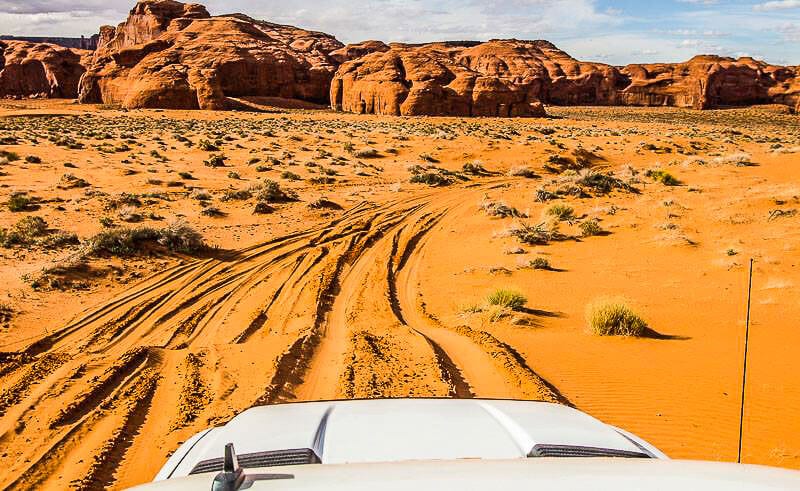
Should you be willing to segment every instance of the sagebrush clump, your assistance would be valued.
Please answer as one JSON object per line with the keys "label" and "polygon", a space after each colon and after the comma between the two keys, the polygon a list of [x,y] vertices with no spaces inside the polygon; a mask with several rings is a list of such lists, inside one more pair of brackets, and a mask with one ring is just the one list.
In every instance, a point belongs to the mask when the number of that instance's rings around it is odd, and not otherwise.
{"label": "sagebrush clump", "polygon": [[202,235],[185,222],[181,220],[177,220],[160,229],[149,227],[126,228],[120,227],[111,228],[100,232],[87,240],[85,244],[87,253],[96,255],[107,254],[114,256],[128,256],[144,251],[148,244],[159,244],[172,251],[186,253],[196,253],[205,247]]}

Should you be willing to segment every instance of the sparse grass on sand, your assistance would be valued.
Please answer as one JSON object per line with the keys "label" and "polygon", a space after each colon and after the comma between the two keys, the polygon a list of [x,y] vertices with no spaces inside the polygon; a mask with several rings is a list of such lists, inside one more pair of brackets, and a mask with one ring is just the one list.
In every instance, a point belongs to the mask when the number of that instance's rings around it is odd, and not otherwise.
{"label": "sparse grass on sand", "polygon": [[648,326],[646,322],[626,304],[625,300],[619,299],[601,299],[590,303],[587,307],[586,315],[588,324],[591,331],[597,335],[606,336],[610,335],[640,337],[646,333]]}
{"label": "sparse grass on sand", "polygon": [[507,308],[513,310],[520,310],[527,302],[527,298],[521,293],[517,291],[508,289],[498,289],[488,295],[487,300],[487,304],[491,306],[497,306]]}

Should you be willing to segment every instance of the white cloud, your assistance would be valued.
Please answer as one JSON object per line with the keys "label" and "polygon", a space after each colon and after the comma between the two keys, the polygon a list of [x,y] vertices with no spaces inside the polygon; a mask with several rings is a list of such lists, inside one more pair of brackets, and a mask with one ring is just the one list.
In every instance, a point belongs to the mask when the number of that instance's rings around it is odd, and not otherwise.
{"label": "white cloud", "polygon": [[791,9],[795,9],[800,8],[800,0],[775,0],[754,5],[753,10],[758,11],[765,12],[770,11]]}

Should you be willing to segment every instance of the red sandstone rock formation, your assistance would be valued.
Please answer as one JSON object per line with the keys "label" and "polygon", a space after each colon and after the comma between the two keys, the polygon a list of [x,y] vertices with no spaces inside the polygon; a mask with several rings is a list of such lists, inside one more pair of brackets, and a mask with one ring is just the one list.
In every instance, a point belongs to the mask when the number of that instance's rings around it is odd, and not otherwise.
{"label": "red sandstone rock formation", "polygon": [[392,44],[390,49],[357,58],[342,64],[332,82],[331,101],[333,108],[350,112],[403,115],[515,116],[536,114],[536,101],[559,105],[595,104],[610,105],[674,106],[701,109],[771,103],[783,104],[793,108],[800,104],[800,70],[792,67],[778,67],[748,58],[733,59],[714,56],[698,56],[684,63],[672,64],[630,65],[621,69],[603,64],[577,61],[547,41],[494,40],[484,43],[436,43],[424,45]]}
{"label": "red sandstone rock formation", "polygon": [[354,59],[362,57],[374,52],[384,52],[390,49],[388,45],[380,41],[372,40],[368,40],[360,43],[350,44],[347,45],[330,53],[330,57],[339,64],[341,64]]}
{"label": "red sandstone rock formation", "polygon": [[83,65],[88,61],[91,51],[64,48],[51,44],[20,41],[2,41],[0,45],[0,97],[31,97],[76,98],[78,90],[78,83],[85,70]]}
{"label": "red sandstone rock formation", "polygon": [[629,65],[623,68],[578,61],[546,41],[495,40],[487,42],[446,42],[421,45],[391,44],[373,40],[345,46],[327,34],[259,21],[240,14],[212,17],[203,6],[170,0],[143,0],[132,9],[127,20],[115,28],[106,25],[100,30],[97,50],[93,54],[40,43],[13,41],[0,43],[0,96],[79,97],[80,102],[106,102],[130,108],[220,109],[244,105],[235,98],[282,98],[324,104],[350,112],[402,115],[535,116],[544,114],[542,103],[562,105],[665,105],[700,109],[770,103],[785,105],[800,112],[800,67],[773,66],[750,58],[733,59],[714,56],[697,56],[684,63]]}
{"label": "red sandstone rock formation", "polygon": [[620,92],[619,103],[623,105],[642,105],[647,106],[660,105],[702,109],[726,106],[740,106],[756,104],[778,103],[794,106],[798,96],[799,73],[792,68],[772,66],[750,58],[733,59],[715,56],[697,56],[684,63],[630,65],[621,70],[630,80],[630,84]]}
{"label": "red sandstone rock formation", "polygon": [[126,21],[113,30],[105,27],[101,32],[100,45],[86,74],[81,81],[79,98],[81,102],[99,102],[120,104],[127,108],[225,109],[227,98],[254,97],[276,97],[326,103],[330,82],[337,64],[328,54],[344,46],[333,37],[325,34],[256,20],[240,14],[212,17],[201,5],[185,4],[171,0],[147,0],[137,4]]}
{"label": "red sandstone rock formation", "polygon": [[545,83],[547,70],[533,53],[542,52],[536,42],[510,41],[492,41],[488,43],[437,43],[421,45],[392,44],[389,50],[375,52],[345,63],[339,69],[331,85],[331,104],[335,109],[353,112],[398,115],[515,116],[539,116],[544,114],[541,98],[546,92]]}

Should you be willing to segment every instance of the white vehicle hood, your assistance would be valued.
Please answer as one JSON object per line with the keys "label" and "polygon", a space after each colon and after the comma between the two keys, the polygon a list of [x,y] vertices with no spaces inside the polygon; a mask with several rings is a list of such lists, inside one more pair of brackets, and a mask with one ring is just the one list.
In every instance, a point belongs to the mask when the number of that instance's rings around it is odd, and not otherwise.
{"label": "white vehicle hood", "polygon": [[[357,490],[416,491],[462,491],[475,490],[487,491],[520,489],[531,490],[537,489],[566,491],[605,490],[621,491],[644,490],[710,491],[731,490],[740,491],[800,489],[800,472],[757,466],[717,463],[650,459],[578,458],[541,458],[499,461],[479,460],[413,462],[373,464],[308,465],[247,469],[247,475],[284,475],[282,479],[256,480],[248,489],[255,491],[304,491],[317,490],[334,491]],[[204,474],[149,484],[136,489],[140,491],[191,491],[211,489],[213,474]]]}
{"label": "white vehicle hood", "polygon": [[392,399],[283,404],[251,408],[238,415],[224,426],[207,430],[184,444],[165,465],[155,480],[188,476],[199,462],[222,458],[225,443],[233,443],[242,464],[244,454],[295,449],[310,449],[323,465],[351,463],[392,462],[415,460],[497,459],[525,459],[538,444],[610,449],[626,452],[649,453],[651,457],[666,458],[658,450],[635,437],[574,409],[555,404],[521,401],[429,399]]}

